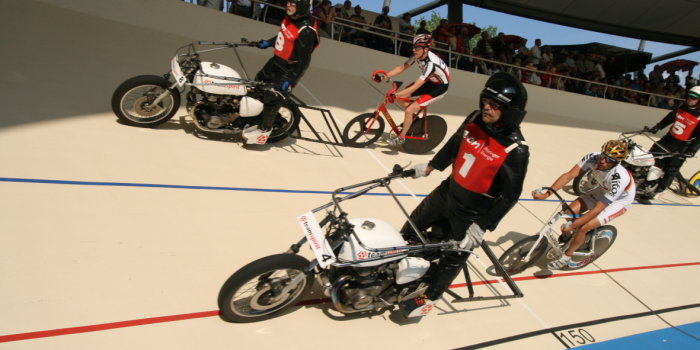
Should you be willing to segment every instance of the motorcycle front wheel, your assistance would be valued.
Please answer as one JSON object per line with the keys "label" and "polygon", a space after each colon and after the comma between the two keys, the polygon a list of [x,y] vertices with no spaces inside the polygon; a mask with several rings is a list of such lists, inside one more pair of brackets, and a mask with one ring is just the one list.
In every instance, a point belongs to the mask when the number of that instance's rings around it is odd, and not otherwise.
{"label": "motorcycle front wheel", "polygon": [[579,196],[584,193],[589,191],[598,186],[597,180],[590,169],[585,170],[587,171],[582,172],[574,179],[573,184],[573,189],[576,195]]}
{"label": "motorcycle front wheel", "polygon": [[218,302],[221,318],[228,322],[245,323],[261,321],[276,317],[292,307],[308,292],[313,284],[313,274],[306,274],[305,270],[309,265],[309,261],[301,256],[290,254],[279,254],[262,258],[248,264],[233,274],[223,285],[218,296]]}
{"label": "motorcycle front wheel", "polygon": [[500,256],[498,260],[508,275],[512,275],[520,273],[532,265],[542,257],[546,250],[547,246],[547,239],[543,236],[539,243],[535,248],[534,246],[540,235],[535,235],[533,236],[527,237],[517,242]]}
{"label": "motorcycle front wheel", "polygon": [[[159,76],[145,75],[134,77],[125,81],[114,91],[111,102],[112,110],[121,121],[128,125],[140,127],[154,127],[166,122],[176,113],[180,105],[180,92],[176,89],[168,89],[173,84],[168,80]],[[153,103],[160,94],[169,90],[168,95],[156,104]]]}
{"label": "motorcycle front wheel", "polygon": [[299,127],[300,119],[300,112],[297,105],[290,101],[288,101],[280,108],[276,117],[273,123],[273,128],[268,140],[269,143],[274,143],[282,140],[286,138]]}

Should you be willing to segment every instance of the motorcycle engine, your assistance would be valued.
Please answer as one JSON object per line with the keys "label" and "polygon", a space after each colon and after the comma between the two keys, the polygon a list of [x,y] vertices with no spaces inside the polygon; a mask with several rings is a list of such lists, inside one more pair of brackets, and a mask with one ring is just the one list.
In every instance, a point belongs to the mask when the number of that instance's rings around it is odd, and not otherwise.
{"label": "motorcycle engine", "polygon": [[339,292],[339,298],[344,307],[344,312],[352,312],[367,311],[373,309],[378,297],[394,282],[394,274],[397,264],[393,262],[384,265],[369,267],[354,267],[338,269],[335,274],[337,278],[333,278],[333,280],[346,279],[347,281]]}
{"label": "motorcycle engine", "polygon": [[217,129],[228,126],[236,120],[240,116],[238,112],[240,100],[236,96],[228,95],[218,95],[199,91],[194,100],[193,109],[190,113],[196,118],[200,124],[205,126],[210,129]]}

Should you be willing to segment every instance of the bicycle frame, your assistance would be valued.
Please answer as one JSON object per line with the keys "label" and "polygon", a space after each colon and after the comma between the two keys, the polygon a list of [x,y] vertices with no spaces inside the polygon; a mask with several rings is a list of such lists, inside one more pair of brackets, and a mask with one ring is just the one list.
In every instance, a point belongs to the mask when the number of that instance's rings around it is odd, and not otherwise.
{"label": "bicycle frame", "polygon": [[[547,251],[547,257],[551,259],[562,255],[569,244],[560,245],[557,238],[562,234],[554,229],[554,224],[561,219],[574,219],[581,216],[579,214],[575,214],[568,204],[555,190],[550,187],[542,187],[542,189],[548,190],[557,196],[561,204],[562,209],[556,211],[538,232],[538,238],[523,259],[528,260],[534,251],[539,245],[543,238],[546,239],[551,250]],[[584,257],[589,257],[593,255],[595,251],[595,240],[591,238],[589,249],[585,251],[578,251],[574,252],[573,256]],[[596,235],[598,227],[586,235]],[[584,260],[575,264],[582,265],[588,262]],[[566,214],[567,210],[572,214]]]}
{"label": "bicycle frame", "polygon": [[[369,132],[376,119],[382,114],[389,124],[392,130],[396,135],[400,135],[400,130],[393,119],[387,107],[387,103],[395,103],[396,99],[411,103],[416,101],[409,98],[396,97],[394,94],[398,89],[400,84],[387,77],[386,82],[392,84],[392,88],[386,93],[384,101],[375,110],[373,120],[368,126],[364,133]],[[420,111],[416,114],[422,114],[423,126],[423,132],[420,136],[406,135],[406,139],[427,140],[428,138],[428,132],[427,107],[421,107]],[[386,72],[382,70],[378,70],[373,73],[373,77],[379,74],[386,76]]]}

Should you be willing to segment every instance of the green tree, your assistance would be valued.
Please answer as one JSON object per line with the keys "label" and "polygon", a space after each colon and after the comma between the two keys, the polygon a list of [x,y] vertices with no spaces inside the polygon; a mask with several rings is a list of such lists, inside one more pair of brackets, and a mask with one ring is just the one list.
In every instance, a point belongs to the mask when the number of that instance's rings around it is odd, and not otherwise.
{"label": "green tree", "polygon": [[[439,25],[439,21],[443,19],[437,12],[433,10],[430,14],[430,18],[428,19],[421,15],[418,19],[415,20],[413,24],[415,28],[418,28],[421,21],[426,20],[426,29],[431,32]],[[496,26],[490,25],[482,29],[482,32],[487,32],[490,38],[496,37],[498,30]],[[482,38],[480,32],[470,39],[469,43],[470,49],[475,47],[477,42]],[[471,24],[476,25],[473,21]]]}

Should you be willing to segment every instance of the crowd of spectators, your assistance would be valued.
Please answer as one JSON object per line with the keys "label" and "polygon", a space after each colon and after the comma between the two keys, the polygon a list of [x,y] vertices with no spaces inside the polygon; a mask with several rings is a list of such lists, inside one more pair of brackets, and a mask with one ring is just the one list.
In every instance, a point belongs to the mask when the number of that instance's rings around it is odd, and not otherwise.
{"label": "crowd of spectators", "polygon": [[[351,0],[333,5],[330,0],[314,0],[312,13],[319,21],[320,35],[326,37],[386,52],[409,56],[411,52],[410,40],[416,34],[432,34],[438,44],[436,51],[451,67],[489,75],[499,71],[507,71],[514,74],[525,83],[597,97],[662,108],[673,108],[678,101],[685,99],[685,91],[697,83],[691,68],[682,84],[675,71],[668,71],[667,77],[657,64],[647,77],[643,69],[636,72],[622,72],[613,57],[564,50],[554,53],[551,46],[544,45],[538,37],[531,46],[526,45],[528,40],[517,36],[500,33],[492,39],[486,31],[476,32],[468,25],[451,25],[443,18],[432,32],[428,30],[426,21],[420,21],[417,28],[412,24],[410,13],[403,14],[398,21],[398,28],[394,28],[393,21],[389,14],[389,7],[384,7],[371,24],[364,15],[360,5],[353,6]],[[285,16],[284,9],[277,8],[286,5],[286,0],[265,0],[271,5],[263,5],[253,0],[196,0],[199,4],[247,17],[261,20],[278,25]],[[471,40],[475,36],[479,36],[479,40]]]}

